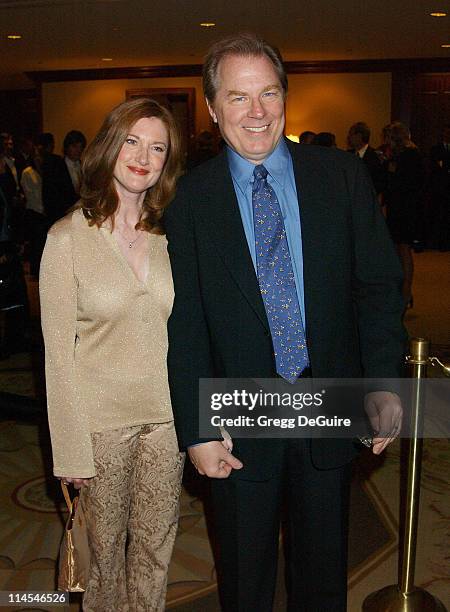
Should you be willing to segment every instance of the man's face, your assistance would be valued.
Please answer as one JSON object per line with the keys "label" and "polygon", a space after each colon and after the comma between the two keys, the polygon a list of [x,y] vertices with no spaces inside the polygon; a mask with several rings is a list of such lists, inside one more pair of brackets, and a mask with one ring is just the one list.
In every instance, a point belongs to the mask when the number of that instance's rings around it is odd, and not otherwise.
{"label": "man's face", "polygon": [[5,153],[7,156],[11,157],[13,156],[14,148],[14,144],[12,136],[9,135],[4,139]]}
{"label": "man's face", "polygon": [[221,60],[218,69],[218,81],[219,85],[214,102],[207,102],[210,114],[219,126],[223,137],[229,146],[251,163],[260,164],[272,153],[282,136],[285,124],[284,95],[281,84],[272,63],[264,56],[242,56],[230,55]]}
{"label": "man's face", "polygon": [[363,147],[364,145],[361,135],[351,128],[350,129],[347,136],[347,143],[350,149],[357,151]]}
{"label": "man's face", "polygon": [[84,148],[83,144],[81,142],[77,142],[69,145],[66,150],[66,156],[72,161],[79,161],[83,152]]}
{"label": "man's face", "polygon": [[32,140],[30,139],[26,139],[22,142],[21,146],[21,150],[25,155],[29,156],[33,154],[34,150],[34,144]]}

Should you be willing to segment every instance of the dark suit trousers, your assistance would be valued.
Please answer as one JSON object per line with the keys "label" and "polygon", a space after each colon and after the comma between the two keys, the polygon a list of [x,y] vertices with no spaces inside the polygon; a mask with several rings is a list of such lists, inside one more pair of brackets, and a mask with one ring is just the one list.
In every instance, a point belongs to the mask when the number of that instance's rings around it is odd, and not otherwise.
{"label": "dark suit trousers", "polygon": [[222,610],[226,612],[268,612],[272,610],[276,579],[280,521],[286,521],[286,579],[289,612],[345,612],[346,606],[348,507],[351,465],[331,470],[318,470],[312,465],[308,441],[292,439],[286,442],[283,464],[278,476],[265,481],[245,481],[238,478],[211,481],[215,519],[214,527],[219,549],[218,558],[219,588]]}

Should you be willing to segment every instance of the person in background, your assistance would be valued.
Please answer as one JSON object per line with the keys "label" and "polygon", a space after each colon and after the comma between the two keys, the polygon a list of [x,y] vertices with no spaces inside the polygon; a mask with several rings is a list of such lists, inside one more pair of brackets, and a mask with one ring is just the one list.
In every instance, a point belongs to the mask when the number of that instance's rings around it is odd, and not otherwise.
{"label": "person in background", "polygon": [[22,264],[17,243],[17,236],[13,222],[14,214],[14,202],[16,195],[16,184],[8,163],[3,138],[0,142],[0,281],[0,310],[3,310],[4,322],[4,328],[0,343],[0,358],[4,358],[13,353],[19,352],[27,348],[29,328],[29,305],[27,291]]}
{"label": "person in background", "polygon": [[336,147],[336,139],[335,134],[328,132],[320,132],[314,136],[313,140],[312,140],[311,144],[320,146],[325,147]]}
{"label": "person in background", "polygon": [[79,205],[50,229],[41,264],[40,283],[41,314],[45,348],[47,399],[55,475],[81,489],[81,501],[86,517],[92,561],[82,607],[87,612],[131,611],[136,612],[160,612],[164,611],[168,567],[177,530],[178,508],[184,457],[177,448],[167,376],[167,321],[172,308],[173,288],[169,258],[161,219],[163,210],[173,196],[182,158],[179,132],[170,112],[149,98],[137,98],[121,104],[110,112],[83,157],[83,180]]}
{"label": "person in background", "polygon": [[63,144],[64,156],[64,160],[70,176],[74,191],[77,196],[80,194],[81,178],[81,157],[86,145],[86,139],[82,132],[76,130],[72,130],[65,136]]}
{"label": "person in background", "polygon": [[387,148],[390,152],[390,158],[386,161],[387,173],[387,187],[385,192],[386,220],[392,239],[395,244],[402,266],[404,275],[402,291],[406,308],[413,306],[412,284],[413,280],[414,266],[411,246],[417,234],[425,182],[425,170],[423,157],[417,147],[412,141],[408,127],[403,123],[396,121],[391,124],[386,132],[387,142]]}
{"label": "person in background", "polygon": [[43,159],[45,155],[50,155],[54,154],[55,140],[53,134],[49,132],[41,133],[36,140],[36,145],[39,151],[39,156]]}
{"label": "person in background", "polygon": [[313,144],[313,141],[316,135],[314,132],[310,131],[305,131],[300,134],[299,139],[299,144],[305,144],[310,145],[308,144]]}
{"label": "person in background", "polygon": [[4,148],[4,159],[9,168],[10,169],[16,183],[16,189],[19,189],[19,184],[15,162],[14,153],[14,140],[11,134],[6,132],[0,134],[0,138],[3,140]]}
{"label": "person in background", "polygon": [[18,183],[20,186],[22,172],[27,166],[33,165],[34,151],[34,144],[33,140],[31,136],[25,136],[19,139],[19,145],[15,159],[15,164],[17,172],[17,177]]}
{"label": "person in background", "polygon": [[37,144],[30,159],[30,163],[22,170],[21,179],[21,185],[23,193],[25,197],[25,237],[28,242],[29,248],[28,252],[31,276],[37,278],[39,274],[40,261],[45,243],[48,226],[43,204],[42,193],[42,181],[41,177],[43,160],[40,154],[40,146]]}
{"label": "person in background", "polygon": [[206,130],[202,130],[198,135],[196,139],[196,149],[195,154],[189,165],[191,168],[201,164],[206,161],[212,157],[216,154],[214,136],[211,131]]}
{"label": "person in background", "polygon": [[[20,176],[23,168],[21,165],[21,154],[18,155],[18,161],[14,156],[14,139],[10,133],[6,132],[1,135],[4,145],[4,160],[6,164],[5,170],[8,177],[7,195],[10,207],[9,220],[10,225],[14,234],[15,242],[22,248],[24,233],[24,199],[20,184]],[[14,180],[14,185],[10,179],[11,175]]]}
{"label": "person in background", "polygon": [[357,122],[350,127],[347,137],[347,143],[349,148],[349,152],[358,156],[366,165],[370,175],[376,192],[379,197],[386,187],[386,179],[385,174],[380,156],[376,152],[369,144],[370,138],[370,129],[366,123],[362,122]]}
{"label": "person in background", "polygon": [[381,133],[381,144],[377,147],[376,152],[380,159],[383,164],[392,158],[392,149],[390,143],[390,138],[391,124],[387,124],[389,125],[384,126]]}
{"label": "person in background", "polygon": [[2,215],[1,234],[4,240],[11,240],[16,237],[13,236],[14,230],[12,221],[15,202],[17,195],[17,185],[14,173],[11,167],[11,158],[7,153],[6,140],[0,139],[0,188],[2,192],[3,211]]}
{"label": "person in background", "polygon": [[63,216],[79,200],[81,180],[81,156],[86,145],[86,138],[80,131],[72,130],[66,134],[63,144],[64,158],[49,153],[43,162],[42,183],[44,207],[50,224]]}
{"label": "person in background", "polygon": [[430,242],[433,247],[437,248],[441,251],[450,251],[450,124],[443,126],[441,140],[431,148],[430,154],[431,164],[430,180],[431,202],[431,231]]}

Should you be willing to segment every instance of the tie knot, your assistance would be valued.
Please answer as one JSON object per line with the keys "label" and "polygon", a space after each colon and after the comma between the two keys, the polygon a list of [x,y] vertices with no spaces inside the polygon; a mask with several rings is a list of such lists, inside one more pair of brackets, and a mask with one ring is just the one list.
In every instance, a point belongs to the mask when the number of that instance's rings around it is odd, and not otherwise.
{"label": "tie knot", "polygon": [[254,172],[254,176],[255,180],[259,180],[261,179],[265,180],[267,178],[268,172],[264,165],[259,165],[255,167]]}

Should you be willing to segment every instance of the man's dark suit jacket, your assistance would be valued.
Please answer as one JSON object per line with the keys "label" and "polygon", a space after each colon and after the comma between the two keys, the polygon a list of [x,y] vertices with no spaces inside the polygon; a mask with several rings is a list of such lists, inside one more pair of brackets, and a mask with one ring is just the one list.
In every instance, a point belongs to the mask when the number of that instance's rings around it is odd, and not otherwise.
{"label": "man's dark suit jacket", "polygon": [[432,147],[430,152],[430,156],[433,162],[437,163],[441,161],[442,163],[442,169],[450,170],[450,144],[446,146],[443,142],[437,144]]}
{"label": "man's dark suit jacket", "polygon": [[18,184],[20,185],[21,177],[24,169],[30,165],[34,166],[34,162],[32,157],[30,156],[25,157],[24,153],[19,152],[16,156],[14,161],[16,169],[17,175]]}
{"label": "man's dark suit jacket", "polygon": [[[396,377],[400,373],[405,340],[401,319],[403,304],[400,293],[401,271],[365,167],[358,158],[337,150],[293,144],[287,141],[292,156],[300,211],[304,266],[303,270],[306,316],[306,332],[313,377]],[[198,379],[202,377],[269,378],[276,374],[270,330],[243,227],[226,155],[224,151],[180,180],[175,201],[166,212],[165,221],[175,287],[175,300],[169,323],[169,381],[179,445],[183,448],[198,441]],[[232,473],[232,477],[262,480],[277,472],[281,463],[282,443],[278,440],[234,439],[234,454],[245,463],[243,469]],[[336,467],[350,460],[355,452],[350,440],[313,440],[311,444],[312,460],[318,468]]]}
{"label": "man's dark suit jacket", "polygon": [[432,187],[433,191],[440,191],[442,195],[446,195],[449,196],[450,176],[450,151],[443,143],[439,143],[431,148],[430,154],[431,162],[431,169]]}
{"label": "man's dark suit jacket", "polygon": [[[369,145],[366,150],[362,159],[366,165],[372,180],[376,193],[379,194],[385,190],[387,185],[387,179],[386,172],[380,159],[375,150]],[[350,152],[356,155],[356,151],[352,150]]]}
{"label": "man's dark suit jacket", "polygon": [[66,164],[64,158],[54,154],[47,154],[44,156],[42,168],[42,191],[43,203],[45,211],[50,223],[54,222],[65,215],[68,210],[78,201],[79,197],[76,193]]}

